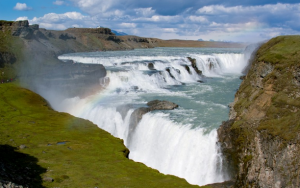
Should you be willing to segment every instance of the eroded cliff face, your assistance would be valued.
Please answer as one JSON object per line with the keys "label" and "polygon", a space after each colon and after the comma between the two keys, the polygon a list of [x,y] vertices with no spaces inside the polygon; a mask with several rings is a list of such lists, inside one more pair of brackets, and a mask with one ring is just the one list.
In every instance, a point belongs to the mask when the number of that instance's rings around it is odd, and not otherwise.
{"label": "eroded cliff face", "polygon": [[300,81],[299,77],[300,73],[300,36],[283,36],[272,39],[260,47],[248,72],[235,96],[235,100],[230,106],[230,120],[223,123],[218,132],[220,142],[225,156],[232,174],[233,179],[236,179],[235,187],[273,187],[271,188],[289,187],[293,188],[300,187],[300,120]]}

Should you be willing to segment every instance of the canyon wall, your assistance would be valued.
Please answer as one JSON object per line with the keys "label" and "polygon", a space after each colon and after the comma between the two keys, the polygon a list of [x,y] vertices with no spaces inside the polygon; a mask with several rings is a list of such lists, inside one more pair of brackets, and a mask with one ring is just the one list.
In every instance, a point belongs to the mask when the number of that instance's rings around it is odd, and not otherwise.
{"label": "canyon wall", "polygon": [[300,146],[299,142],[300,136],[300,64],[300,36],[281,36],[272,39],[259,48],[248,72],[235,96],[235,100],[230,106],[230,120],[222,124],[218,131],[219,139],[223,151],[232,173],[233,179],[236,179],[235,187],[270,187],[274,188],[287,187],[293,188],[300,187]]}

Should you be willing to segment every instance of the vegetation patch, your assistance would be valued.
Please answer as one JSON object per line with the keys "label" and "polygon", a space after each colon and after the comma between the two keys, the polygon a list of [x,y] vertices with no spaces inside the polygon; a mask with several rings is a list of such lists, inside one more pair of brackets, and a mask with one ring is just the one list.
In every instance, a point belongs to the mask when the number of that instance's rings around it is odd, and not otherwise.
{"label": "vegetation patch", "polygon": [[273,64],[284,64],[284,66],[297,65],[299,61],[300,57],[300,36],[296,35],[294,36],[280,36],[272,39],[266,43],[261,46],[257,53],[258,59],[256,60],[261,61],[269,62]]}
{"label": "vegetation patch", "polygon": [[[1,153],[3,160],[3,154],[6,159],[15,160],[9,156],[15,155],[17,156],[21,155],[28,156],[23,160],[30,161],[15,167],[17,169],[35,169],[30,175],[25,173],[18,176],[13,173],[10,178],[4,179],[14,182],[18,182],[16,178],[21,177],[24,181],[19,183],[31,185],[34,187],[139,187],[199,187],[190,185],[184,180],[173,176],[160,174],[159,172],[139,163],[134,162],[126,158],[127,150],[123,144],[122,140],[115,138],[108,133],[100,129],[89,121],[73,117],[68,114],[55,112],[49,107],[47,102],[38,95],[26,89],[21,88],[15,83],[8,83],[6,84],[0,84],[0,135],[0,148],[7,147],[13,154],[5,153]],[[14,163],[14,161],[10,161],[9,165]],[[5,173],[1,168],[0,173]]]}

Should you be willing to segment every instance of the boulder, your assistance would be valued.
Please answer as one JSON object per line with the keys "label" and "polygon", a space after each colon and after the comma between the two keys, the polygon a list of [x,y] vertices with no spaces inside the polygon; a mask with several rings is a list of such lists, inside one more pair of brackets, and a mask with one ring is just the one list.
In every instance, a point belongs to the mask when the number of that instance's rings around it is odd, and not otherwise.
{"label": "boulder", "polygon": [[[172,102],[166,101],[154,100],[147,103],[147,105],[149,107],[141,107],[137,109],[131,114],[129,126],[128,137],[127,144],[130,144],[131,142],[131,135],[132,135],[141,119],[142,119],[143,115],[151,111],[158,110],[172,110],[178,107],[178,105]],[[117,109],[119,112],[120,108],[119,110]]]}
{"label": "boulder", "polygon": [[154,100],[147,103],[147,104],[149,107],[150,111],[157,110],[172,110],[178,107],[178,105],[172,102],[166,101]]}
{"label": "boulder", "polygon": [[152,63],[148,63],[148,69],[151,70],[157,70],[154,68],[154,64]]}

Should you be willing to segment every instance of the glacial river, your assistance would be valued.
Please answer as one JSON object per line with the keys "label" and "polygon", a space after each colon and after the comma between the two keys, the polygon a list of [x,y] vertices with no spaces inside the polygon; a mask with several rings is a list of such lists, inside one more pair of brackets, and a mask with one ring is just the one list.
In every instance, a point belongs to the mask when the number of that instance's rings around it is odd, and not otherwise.
{"label": "glacial river", "polygon": [[[82,100],[78,97],[66,99],[59,105],[53,107],[57,110],[67,112],[75,116],[87,119],[93,122],[116,137],[123,139],[126,146],[130,151],[129,158],[135,161],[141,162],[166,174],[170,174],[184,178],[190,183],[200,185],[225,181],[229,178],[226,170],[223,166],[222,156],[217,145],[217,129],[223,121],[228,120],[229,105],[233,100],[235,94],[241,82],[240,78],[243,68],[247,65],[248,55],[243,53],[243,49],[197,48],[156,48],[152,49],[138,49],[130,51],[119,51],[65,54],[58,58],[64,60],[72,60],[79,63],[96,63],[103,64],[107,71],[107,78],[102,79],[98,82],[107,88]],[[179,105],[177,109],[166,111],[153,111],[144,115],[134,131],[130,133],[130,125],[129,120],[132,113],[136,108],[145,107],[146,103],[154,99],[171,101]],[[197,66],[204,75],[197,74],[187,57],[195,58]],[[128,108],[122,114],[119,108],[124,107]]]}

